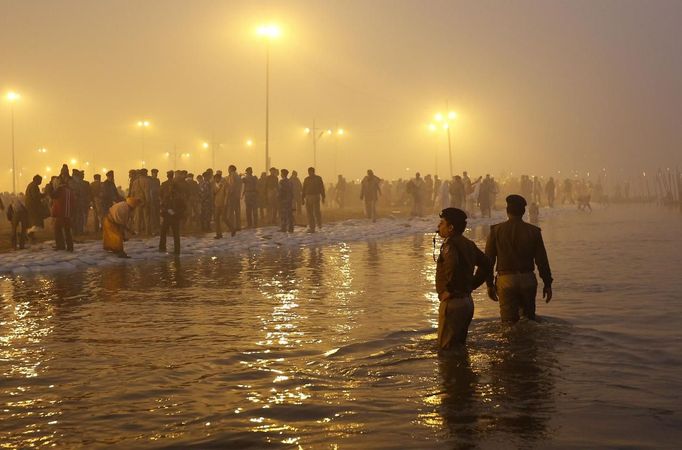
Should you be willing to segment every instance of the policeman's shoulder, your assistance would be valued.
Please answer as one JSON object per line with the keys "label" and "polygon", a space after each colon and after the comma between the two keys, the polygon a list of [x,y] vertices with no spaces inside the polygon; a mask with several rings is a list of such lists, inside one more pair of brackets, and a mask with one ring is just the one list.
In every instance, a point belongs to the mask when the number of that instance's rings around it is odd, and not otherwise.
{"label": "policeman's shoulder", "polygon": [[527,222],[523,222],[528,229],[530,229],[535,232],[539,233],[541,232],[541,228],[535,225],[531,224]]}

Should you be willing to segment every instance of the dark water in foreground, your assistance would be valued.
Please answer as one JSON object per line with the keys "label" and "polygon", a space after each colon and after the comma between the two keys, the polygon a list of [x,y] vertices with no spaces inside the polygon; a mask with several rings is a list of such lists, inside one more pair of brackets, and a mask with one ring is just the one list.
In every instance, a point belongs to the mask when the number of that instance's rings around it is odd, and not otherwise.
{"label": "dark water in foreground", "polygon": [[[543,227],[555,278],[555,299],[548,305],[538,304],[543,323],[523,323],[510,330],[498,325],[496,304],[484,298],[483,289],[475,295],[476,311],[467,352],[440,359],[434,352],[437,301],[432,288],[434,273],[430,235],[302,249],[283,249],[248,255],[224,255],[198,260],[186,259],[91,269],[81,273],[0,279],[0,447],[96,447],[261,448],[265,447],[342,448],[677,448],[682,440],[682,283],[680,275],[682,215],[653,208],[614,208],[589,214],[567,213],[550,218]],[[470,236],[482,246],[486,229],[474,229]]]}

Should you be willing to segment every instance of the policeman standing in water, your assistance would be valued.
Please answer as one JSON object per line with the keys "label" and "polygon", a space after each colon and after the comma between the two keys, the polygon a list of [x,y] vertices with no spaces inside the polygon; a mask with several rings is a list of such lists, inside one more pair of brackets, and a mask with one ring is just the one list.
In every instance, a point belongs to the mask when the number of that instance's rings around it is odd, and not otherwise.
{"label": "policeman standing in water", "polygon": [[535,300],[538,284],[533,268],[537,266],[540,278],[544,281],[543,296],[548,304],[552,297],[552,276],[540,228],[524,222],[522,218],[525,212],[526,200],[520,195],[513,194],[506,197],[508,221],[492,226],[487,241],[485,252],[494,266],[496,262],[497,277],[495,283],[491,272],[487,282],[488,296],[495,301],[499,301],[501,320],[508,323],[516,323],[520,318],[520,309],[526,318],[535,320]]}
{"label": "policeman standing in water", "polygon": [[481,286],[492,273],[492,267],[487,257],[473,242],[462,235],[466,228],[467,214],[458,208],[447,208],[442,210],[438,227],[438,234],[444,239],[437,262],[435,283],[440,302],[438,321],[438,342],[440,350],[447,350],[458,344],[464,344],[466,340],[469,326],[473,317],[474,307],[471,295],[472,291]]}

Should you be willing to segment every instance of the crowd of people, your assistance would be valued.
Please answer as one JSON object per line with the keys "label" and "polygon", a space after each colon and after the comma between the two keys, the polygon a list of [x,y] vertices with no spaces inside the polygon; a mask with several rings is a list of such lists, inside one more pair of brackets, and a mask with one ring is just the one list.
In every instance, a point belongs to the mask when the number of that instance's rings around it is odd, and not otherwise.
{"label": "crowd of people", "polygon": [[180,253],[180,232],[215,232],[215,239],[222,239],[224,228],[233,236],[243,228],[277,225],[282,232],[292,232],[296,223],[306,222],[308,232],[313,233],[321,228],[323,207],[329,194],[328,208],[349,209],[362,208],[367,218],[376,222],[381,208],[391,213],[407,211],[413,216],[424,216],[448,207],[460,208],[470,217],[490,217],[500,194],[518,192],[529,201],[530,222],[538,222],[539,205],[552,207],[556,204],[577,204],[580,209],[591,209],[590,197],[604,202],[605,194],[601,184],[570,177],[560,182],[551,177],[546,180],[536,176],[505,177],[500,183],[488,174],[473,179],[466,171],[447,180],[428,174],[423,177],[418,172],[410,179],[384,180],[369,170],[362,179],[348,181],[340,174],[335,183],[326,184],[312,166],[303,180],[295,170],[271,168],[257,177],[250,166],[241,174],[234,165],[229,166],[227,173],[209,168],[197,176],[185,170],[168,171],[164,180],[160,180],[158,169],[133,169],[128,172],[127,187],[118,184],[113,171],[106,172],[104,179],[97,173],[87,182],[85,171],[63,165],[59,174],[44,184],[41,175],[35,175],[22,194],[0,197],[0,204],[11,226],[11,246],[16,249],[23,249],[29,241],[36,241],[37,232],[45,228],[47,218],[52,218],[56,250],[73,251],[73,237],[89,233],[103,234],[104,248],[125,257],[123,244],[129,235],[159,236],[159,251],[167,251],[167,234],[173,234],[173,252]]}

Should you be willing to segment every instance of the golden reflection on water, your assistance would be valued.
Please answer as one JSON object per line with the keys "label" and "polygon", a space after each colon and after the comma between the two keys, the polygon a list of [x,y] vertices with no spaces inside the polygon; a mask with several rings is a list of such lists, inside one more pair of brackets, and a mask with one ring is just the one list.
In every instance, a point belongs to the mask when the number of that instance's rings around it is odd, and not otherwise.
{"label": "golden reflection on water", "polygon": [[[5,381],[0,389],[0,396],[8,398],[2,405],[5,418],[18,423],[28,422],[21,433],[22,447],[31,447],[53,445],[58,434],[54,426],[59,423],[60,409],[55,409],[59,404],[59,400],[52,398],[51,390],[55,385],[49,385],[44,393],[39,392],[44,388],[30,379],[39,377],[49,370],[49,362],[48,353],[42,342],[53,333],[54,307],[51,302],[36,303],[26,300],[16,300],[16,289],[24,284],[23,278],[19,277],[14,279],[1,279],[0,290],[2,297],[2,314],[0,318],[0,363],[2,363],[2,375]],[[48,279],[41,277],[37,279],[34,299],[43,299],[53,294],[53,283]],[[1,447],[12,448],[14,444],[0,444]]]}

